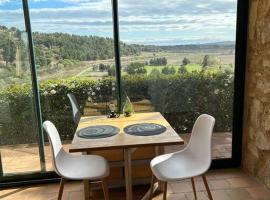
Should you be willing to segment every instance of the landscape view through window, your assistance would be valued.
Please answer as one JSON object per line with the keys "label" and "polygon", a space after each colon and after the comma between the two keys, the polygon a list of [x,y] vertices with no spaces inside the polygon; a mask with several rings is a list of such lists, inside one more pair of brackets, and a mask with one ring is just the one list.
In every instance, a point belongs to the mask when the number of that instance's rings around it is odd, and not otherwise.
{"label": "landscape view through window", "polygon": [[[226,158],[231,157],[231,137],[233,112],[235,47],[237,0],[163,0],[159,1],[149,0],[118,0],[119,6],[119,24],[123,102],[128,95],[134,105],[135,112],[147,112],[156,111],[161,112],[177,132],[188,138],[185,133],[190,133],[195,119],[202,113],[208,113],[214,116],[216,120],[214,139],[214,158]],[[117,104],[116,97],[115,64],[111,0],[29,0],[29,4],[39,88],[43,119],[49,119],[56,124],[63,140],[68,141],[72,139],[76,126],[72,120],[70,103],[66,95],[70,92],[74,93],[81,107],[81,112],[85,115],[99,115],[108,113],[108,105],[112,102]],[[13,0],[0,0],[0,127],[2,160],[4,173],[25,172],[34,168],[26,164],[24,168],[19,169],[8,167],[12,165],[12,159],[18,155],[9,149],[14,149],[14,145],[19,149],[27,147],[32,151],[37,140],[36,126],[34,122],[28,127],[29,119],[34,119],[32,97],[31,74],[28,56],[28,49],[21,1]],[[40,170],[38,155],[36,152],[36,170]],[[27,157],[29,152],[25,151],[21,154]]]}

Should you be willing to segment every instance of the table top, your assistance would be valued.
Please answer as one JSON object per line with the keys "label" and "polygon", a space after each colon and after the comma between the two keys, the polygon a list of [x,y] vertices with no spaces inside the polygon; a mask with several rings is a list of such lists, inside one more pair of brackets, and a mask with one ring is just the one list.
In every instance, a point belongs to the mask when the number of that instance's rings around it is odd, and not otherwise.
{"label": "table top", "polygon": [[[72,152],[83,152],[95,150],[101,150],[123,148],[132,148],[150,146],[176,145],[185,144],[183,140],[174,130],[162,115],[158,112],[152,112],[150,113],[136,113],[129,117],[125,117],[122,115],[118,118],[111,119],[106,116],[102,116],[82,117],[78,125],[76,132],[83,128],[90,126],[101,125],[110,125],[118,127],[121,131],[116,135],[111,137],[96,139],[86,139],[78,137],[75,133],[69,151]],[[158,135],[148,136],[137,136],[131,135],[124,133],[123,129],[127,126],[135,123],[155,123],[160,124],[166,127],[168,129],[163,133]]]}

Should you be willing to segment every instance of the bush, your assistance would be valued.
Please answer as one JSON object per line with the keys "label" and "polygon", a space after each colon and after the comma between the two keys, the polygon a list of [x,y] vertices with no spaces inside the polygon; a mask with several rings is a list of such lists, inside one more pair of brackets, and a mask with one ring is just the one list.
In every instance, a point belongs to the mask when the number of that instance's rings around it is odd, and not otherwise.
{"label": "bush", "polygon": [[178,69],[178,73],[183,74],[189,73],[188,72],[188,71],[186,67],[186,66],[183,65],[179,67],[181,68]]}
{"label": "bush", "polygon": [[191,63],[191,62],[188,58],[184,57],[182,61],[182,62],[181,66],[185,66]]}
{"label": "bush", "polygon": [[169,75],[171,75],[176,73],[176,71],[174,67],[169,67],[167,66],[162,69],[162,74]]}
{"label": "bush", "polygon": [[[88,78],[75,78],[77,79],[56,80],[43,82],[40,86],[40,95],[42,114],[43,121],[48,120],[53,121],[58,129],[62,139],[70,139],[72,138],[76,128],[76,124],[73,123],[71,105],[66,95],[71,91],[76,97],[79,103],[83,108],[87,101],[94,103],[109,102],[114,98],[115,88],[113,79],[106,79],[99,81],[94,81]],[[31,93],[32,93],[30,85],[14,85],[0,92],[0,100],[1,104],[6,103],[10,111],[9,115],[11,120],[2,122],[2,127],[0,131],[2,137],[0,144],[29,143],[37,142],[37,133],[35,125],[35,115],[33,111],[33,105]],[[106,114],[106,108],[102,107],[99,111],[104,114]]]}
{"label": "bush", "polygon": [[147,71],[144,66],[144,63],[134,62],[130,63],[127,67],[127,73],[131,75],[138,74],[146,74],[147,72]]}
{"label": "bush", "polygon": [[164,57],[160,58],[154,58],[150,59],[149,64],[152,66],[163,66],[167,65],[167,59]]}
{"label": "bush", "polygon": [[202,66],[203,70],[204,69],[207,67],[211,66],[220,65],[220,59],[216,56],[205,55],[203,59]]}
{"label": "bush", "polygon": [[[123,89],[133,102],[148,99],[157,111],[161,112],[178,133],[190,132],[196,118],[203,113],[207,113],[214,116],[216,119],[215,131],[222,132],[232,130],[233,92],[233,74],[228,71],[215,74],[201,73],[196,72],[184,74],[166,75],[153,76],[141,75],[128,75],[123,77]],[[80,105],[84,106],[86,101],[101,103],[108,102],[115,98],[115,80],[111,78],[95,81],[89,78],[78,78],[62,80],[46,81],[40,85],[40,94],[43,120],[51,120],[56,126],[61,134],[61,139],[72,139],[77,125],[73,123],[70,103],[67,97],[67,93],[72,92],[76,97]],[[31,85],[14,85],[3,91],[0,91],[0,101],[1,105],[8,105],[9,113],[5,113],[6,118],[11,120],[2,121],[0,144],[9,144],[37,142],[37,129],[34,124],[35,115],[33,109]],[[103,114],[106,114],[106,108],[101,106],[98,111]],[[0,105],[0,111],[3,110]]]}

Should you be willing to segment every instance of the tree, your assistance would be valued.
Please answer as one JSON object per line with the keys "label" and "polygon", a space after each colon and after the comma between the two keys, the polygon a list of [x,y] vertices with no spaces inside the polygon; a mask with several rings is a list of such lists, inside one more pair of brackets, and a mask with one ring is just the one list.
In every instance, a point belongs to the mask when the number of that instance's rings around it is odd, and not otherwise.
{"label": "tree", "polygon": [[175,74],[176,72],[175,68],[173,67],[169,67],[167,66],[162,69],[162,73],[166,75]]}
{"label": "tree", "polygon": [[188,58],[184,57],[182,61],[182,62],[181,66],[185,66],[191,63],[191,62]]}
{"label": "tree", "polygon": [[146,74],[147,73],[147,69],[146,71],[145,67],[141,67],[137,69],[136,74]]}
{"label": "tree", "polygon": [[181,68],[178,69],[178,73],[183,74],[184,74],[188,73],[188,69],[187,71],[186,66],[183,65],[179,67]]}
{"label": "tree", "polygon": [[167,60],[164,56],[163,58],[154,58],[150,59],[149,64],[152,66],[163,66],[167,65]]}
{"label": "tree", "polygon": [[2,54],[3,59],[6,63],[6,67],[8,64],[9,63],[13,63],[11,62],[15,61],[16,57],[16,45],[14,41],[9,38],[3,43],[2,48],[3,49]]}
{"label": "tree", "polygon": [[104,71],[109,71],[107,70],[111,67],[108,65],[106,65],[102,63],[100,63],[99,66],[99,71],[103,72]]}
{"label": "tree", "polygon": [[202,67],[204,70],[207,66],[211,66],[218,65],[220,64],[220,60],[219,58],[215,56],[205,55],[202,63]]}
{"label": "tree", "polygon": [[161,57],[161,64],[163,65],[167,65],[167,60],[164,56],[162,59]]}
{"label": "tree", "polygon": [[126,70],[128,74],[132,75],[137,74],[146,74],[147,72],[147,71],[144,66],[144,63],[134,62],[133,62],[128,65]]}
{"label": "tree", "polygon": [[108,75],[111,76],[115,76],[116,74],[115,70],[115,66],[110,66],[112,67],[109,67],[107,71],[108,71]]}
{"label": "tree", "polygon": [[202,68],[207,68],[205,67],[210,66],[210,56],[209,55],[205,55],[203,59],[202,66]]}

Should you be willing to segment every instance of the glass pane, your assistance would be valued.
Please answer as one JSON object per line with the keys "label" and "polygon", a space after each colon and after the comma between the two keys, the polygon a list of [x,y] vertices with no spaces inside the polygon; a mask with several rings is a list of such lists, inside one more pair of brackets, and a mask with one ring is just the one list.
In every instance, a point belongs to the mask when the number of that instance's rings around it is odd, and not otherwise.
{"label": "glass pane", "polygon": [[38,136],[36,116],[34,112],[34,107],[31,80],[31,74],[28,53],[28,44],[27,35],[24,24],[24,19],[21,1],[0,1],[0,138],[0,151],[2,160],[2,164],[4,176],[11,173],[23,173],[41,170],[38,146]]}
{"label": "glass pane", "polygon": [[[60,134],[65,147],[67,147],[75,132],[77,125],[73,120],[71,104],[67,96],[68,92],[74,94],[79,106],[79,111],[82,115],[87,116],[103,115],[108,113],[108,106],[111,101],[116,104],[115,97],[115,76],[112,17],[111,1],[69,1],[55,0],[53,1],[30,1],[30,7],[31,21],[34,41],[41,101],[43,120],[50,120],[55,124]],[[50,157],[51,157],[49,146],[46,139],[46,162],[48,170],[52,170]]]}
{"label": "glass pane", "polygon": [[232,123],[233,112],[235,46],[236,24],[236,14],[237,0],[228,1],[212,0],[163,0],[159,1],[141,0],[136,1],[126,0],[120,0],[119,5],[120,35],[123,46],[131,46],[134,54],[129,54],[122,47],[122,73],[124,92],[129,96],[135,107],[135,112],[145,112],[158,111],[162,113],[172,126],[184,139],[188,140],[195,119],[202,113],[207,113],[216,117],[216,122],[213,139],[213,158],[226,158],[231,157]]}

